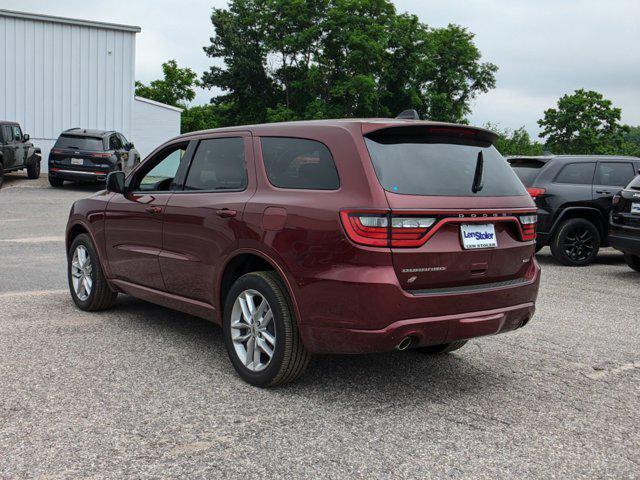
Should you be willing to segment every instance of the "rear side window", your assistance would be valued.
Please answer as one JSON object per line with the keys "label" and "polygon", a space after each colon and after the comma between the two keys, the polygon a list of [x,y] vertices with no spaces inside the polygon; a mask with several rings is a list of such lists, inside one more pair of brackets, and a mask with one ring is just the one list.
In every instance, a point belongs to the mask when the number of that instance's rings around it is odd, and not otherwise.
{"label": "rear side window", "polygon": [[617,163],[611,162],[600,162],[598,165],[595,184],[605,186],[626,186],[634,176],[634,169],[632,163],[621,162]]}
{"label": "rear side window", "polygon": [[595,163],[587,162],[582,163],[574,163],[565,165],[556,177],[554,181],[558,183],[578,184],[591,185],[593,180],[595,167]]}
{"label": "rear side window", "polygon": [[270,183],[276,187],[294,189],[337,190],[340,186],[340,182],[333,158],[327,147],[319,142],[305,139],[272,137],[262,137],[261,141],[264,164]]}
{"label": "rear side window", "polygon": [[13,141],[13,131],[11,127],[12,126],[4,126],[2,130],[3,130],[3,135],[4,141],[9,142]]}
{"label": "rear side window", "polygon": [[541,171],[542,167],[546,164],[544,162],[532,159],[510,159],[509,162],[515,173],[525,186],[532,186]]}
{"label": "rear side window", "polygon": [[[384,189],[394,193],[415,195],[452,196],[512,196],[523,195],[527,193],[523,185],[507,162],[492,145],[486,142],[426,135],[399,135],[386,133],[378,136],[370,136],[365,139],[377,176]],[[475,194],[472,189],[480,151],[483,159],[482,189]]]}
{"label": "rear side window", "polygon": [[102,138],[94,137],[77,136],[65,135],[61,135],[56,142],[55,147],[60,148],[91,151],[103,151],[104,147]]}
{"label": "rear side window", "polygon": [[185,190],[217,191],[230,190],[243,190],[247,185],[247,175],[245,162],[244,139],[239,137],[202,140],[199,144],[188,172],[185,184]]}

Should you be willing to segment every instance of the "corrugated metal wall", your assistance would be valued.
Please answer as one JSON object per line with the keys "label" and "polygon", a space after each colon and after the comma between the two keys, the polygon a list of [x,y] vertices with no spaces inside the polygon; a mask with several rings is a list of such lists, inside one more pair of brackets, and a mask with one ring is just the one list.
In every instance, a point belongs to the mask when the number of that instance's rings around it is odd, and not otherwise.
{"label": "corrugated metal wall", "polygon": [[4,16],[0,11],[0,119],[18,121],[22,126],[24,132],[30,134],[35,143],[47,150],[63,130],[74,127],[107,129],[115,129],[130,137],[132,131],[135,61],[135,32]]}
{"label": "corrugated metal wall", "polygon": [[181,114],[181,110],[136,97],[134,104],[133,128],[131,139],[143,159],[157,147],[168,140],[180,134]]}

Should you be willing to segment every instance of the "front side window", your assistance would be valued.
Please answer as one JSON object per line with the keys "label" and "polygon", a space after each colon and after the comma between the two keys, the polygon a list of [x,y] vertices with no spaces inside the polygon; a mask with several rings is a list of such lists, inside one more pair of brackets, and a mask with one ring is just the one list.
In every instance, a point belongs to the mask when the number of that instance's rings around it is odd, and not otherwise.
{"label": "front side window", "polygon": [[211,191],[222,191],[229,190],[236,191],[245,189],[247,185],[247,175],[245,158],[244,141],[243,137],[231,137],[229,138],[222,138],[202,140],[199,144],[190,166],[184,186],[184,190]]}
{"label": "front side window", "polygon": [[581,163],[574,163],[565,165],[556,177],[554,181],[557,183],[592,185],[595,167],[595,163],[589,162],[583,162]]}
{"label": "front side window", "polygon": [[119,150],[123,147],[120,140],[116,134],[112,134],[109,139],[109,144],[110,150]]}
{"label": "front side window", "polygon": [[263,159],[268,178],[271,184],[277,187],[291,189],[335,190],[339,188],[340,182],[333,158],[328,148],[320,142],[305,139],[274,137],[263,137],[261,141]]}
{"label": "front side window", "polygon": [[14,136],[14,140],[18,142],[22,141],[22,135],[21,130],[19,126],[14,126],[13,129]]}
{"label": "front side window", "polygon": [[603,186],[615,186],[622,187],[627,185],[634,178],[634,169],[632,163],[620,162],[600,162],[598,166],[595,184]]}
{"label": "front side window", "polygon": [[[487,142],[470,139],[464,140],[440,135],[392,133],[385,131],[368,135],[365,141],[379,181],[385,190],[399,194],[429,196],[510,196],[527,195],[525,188],[511,167],[495,148]],[[476,172],[481,173],[481,187],[475,186]]]}
{"label": "front side window", "polygon": [[136,186],[135,184],[133,190],[148,192],[151,191],[168,191],[173,189],[173,181],[176,175],[182,159],[186,151],[188,143],[170,146],[150,160],[148,170],[143,169],[141,178]]}

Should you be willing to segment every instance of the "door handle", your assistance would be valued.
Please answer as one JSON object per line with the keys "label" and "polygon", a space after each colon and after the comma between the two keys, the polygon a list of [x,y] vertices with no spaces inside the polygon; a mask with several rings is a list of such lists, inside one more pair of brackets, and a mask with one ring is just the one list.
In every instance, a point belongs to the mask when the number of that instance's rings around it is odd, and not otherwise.
{"label": "door handle", "polygon": [[150,213],[153,214],[158,214],[162,212],[162,208],[157,206],[150,206],[152,207],[147,207],[145,210]]}
{"label": "door handle", "polygon": [[220,209],[216,210],[216,215],[217,215],[222,218],[231,218],[236,216],[238,211],[226,208],[222,208],[224,209]]}
{"label": "door handle", "polygon": [[610,194],[612,193],[611,191],[603,190],[596,190],[596,193],[606,195],[606,194]]}

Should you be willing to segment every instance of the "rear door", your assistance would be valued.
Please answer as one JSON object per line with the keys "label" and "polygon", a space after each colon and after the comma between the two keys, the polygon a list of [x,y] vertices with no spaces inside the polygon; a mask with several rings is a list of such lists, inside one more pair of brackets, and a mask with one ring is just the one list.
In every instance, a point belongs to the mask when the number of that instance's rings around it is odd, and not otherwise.
{"label": "rear door", "polygon": [[214,299],[218,274],[228,255],[238,248],[238,240],[244,227],[242,220],[245,204],[255,191],[255,175],[251,135],[247,132],[235,132],[208,137],[198,142],[182,188],[171,196],[166,206],[162,252],[160,258],[160,265],[167,291],[181,296],[215,305]]}
{"label": "rear door", "polygon": [[635,176],[635,171],[634,164],[629,161],[599,161],[597,165],[593,186],[593,198],[597,205],[607,217],[611,207],[613,196],[617,193],[624,189]]}
{"label": "rear door", "polygon": [[402,286],[406,289],[415,291],[464,288],[521,279],[529,267],[534,250],[533,242],[523,240],[519,216],[535,213],[535,207],[525,188],[506,161],[488,141],[475,139],[472,130],[467,138],[457,130],[438,129],[437,133],[403,132],[402,128],[394,131],[369,134],[365,140],[379,180],[385,190],[391,211],[392,238],[416,238],[415,242],[398,241],[392,249],[394,268]]}

